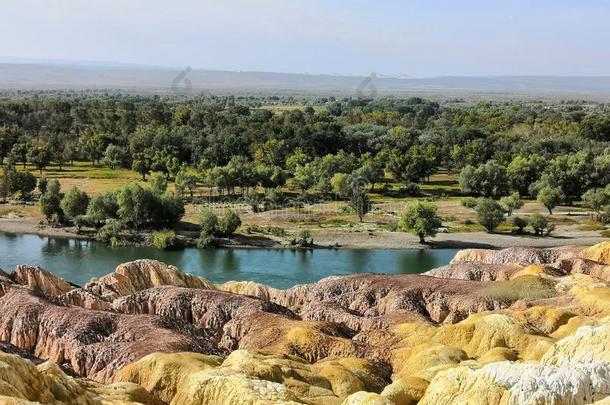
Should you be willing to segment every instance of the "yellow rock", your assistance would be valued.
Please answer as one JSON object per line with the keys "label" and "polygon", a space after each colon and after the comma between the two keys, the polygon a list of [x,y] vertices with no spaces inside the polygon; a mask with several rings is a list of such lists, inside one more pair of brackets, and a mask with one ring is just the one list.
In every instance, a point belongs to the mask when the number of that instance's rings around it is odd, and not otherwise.
{"label": "yellow rock", "polygon": [[511,279],[513,279],[524,276],[529,275],[540,275],[545,273],[545,270],[543,266],[535,264],[531,264],[523,268],[523,269],[512,275]]}
{"label": "yellow rock", "polygon": [[599,322],[595,318],[583,316],[577,316],[570,318],[566,324],[561,326],[549,336],[553,338],[558,340],[563,338],[574,334],[579,327],[586,325],[595,325]]}
{"label": "yellow rock", "polygon": [[606,287],[593,287],[575,286],[570,291],[574,296],[578,308],[586,315],[603,317],[610,315],[610,288]]}
{"label": "yellow rock", "polygon": [[381,394],[381,396],[385,397],[397,405],[409,405],[416,404],[423,396],[429,384],[427,380],[415,377],[404,377],[396,380],[389,385],[385,387]]}
{"label": "yellow rock", "polygon": [[54,362],[47,362],[35,367],[31,362],[16,355],[7,354],[0,352],[0,404],[23,404],[36,403],[57,405],[64,404],[126,404],[144,404],[155,405],[160,403],[151,396],[145,389],[135,384],[104,385],[67,376]]}
{"label": "yellow rock", "polygon": [[394,375],[393,379],[410,376],[420,377],[426,380],[431,380],[436,372],[446,368],[456,366],[461,362],[468,359],[468,355],[462,350],[458,348],[436,343],[424,343],[416,346],[402,348],[394,350],[391,358]]}
{"label": "yellow rock", "polygon": [[173,405],[199,405],[203,404],[226,405],[242,405],[289,404],[302,403],[295,394],[282,384],[268,381],[248,378],[243,375],[222,375],[203,373],[198,373],[191,376],[188,385],[176,395],[171,403]]}
{"label": "yellow rock", "polygon": [[481,356],[478,360],[479,364],[484,365],[491,363],[510,360],[511,361],[517,360],[518,356],[516,352],[512,349],[501,347],[497,347],[491,349]]}
{"label": "yellow rock", "polygon": [[216,356],[206,356],[194,353],[154,353],[120,370],[115,381],[137,382],[168,403],[175,405],[216,404],[252,404],[307,402],[328,405],[339,403],[339,399],[331,390],[331,384],[325,377],[317,373],[309,363],[295,356],[236,350],[223,361]]}
{"label": "yellow rock", "polygon": [[275,290],[275,289],[262,284],[249,281],[230,281],[223,284],[215,285],[219,290],[233,293],[238,294],[253,296],[262,299],[266,301],[270,301]]}
{"label": "yellow rock", "polygon": [[506,312],[516,321],[522,325],[530,325],[538,329],[546,334],[551,334],[560,327],[568,323],[570,319],[576,315],[573,311],[562,308],[555,308],[547,306],[533,306],[522,311],[512,310]]}
{"label": "yellow rock", "polygon": [[609,265],[610,265],[610,241],[606,241],[597,244],[585,249],[581,252],[581,256],[585,258]]}
{"label": "yellow rock", "polygon": [[437,374],[430,384],[419,404],[424,405],[475,404],[487,405],[506,404],[529,404],[544,405],[567,404],[582,404],[602,399],[610,395],[610,382],[608,378],[609,365],[585,363],[569,364],[563,367],[548,366],[536,363],[515,363],[507,362],[493,363],[479,369],[473,369],[466,367],[457,367]]}
{"label": "yellow rock", "polygon": [[177,392],[186,388],[192,375],[198,372],[208,370],[218,366],[222,363],[222,358],[215,356],[208,356],[196,353],[171,353],[165,354],[153,353],[119,370],[114,379],[115,382],[132,382],[140,385],[165,402],[170,402],[175,396]]}
{"label": "yellow rock", "polygon": [[342,405],[396,405],[392,401],[378,394],[361,391],[353,394],[346,398]]}
{"label": "yellow rock", "polygon": [[436,328],[425,325],[409,324],[400,325],[396,330],[396,334],[402,338],[401,345],[408,346],[414,346],[423,342],[434,342],[463,350],[471,358],[478,358],[493,348],[498,347],[514,349],[522,359],[535,360],[540,358],[549,347],[553,344],[554,340],[548,337],[538,334],[539,332],[527,325],[522,325],[508,315],[484,312],[471,315],[466,319],[456,324],[445,324]]}
{"label": "yellow rock", "polygon": [[370,361],[358,358],[346,358],[334,360],[324,360],[313,365],[313,369],[330,382],[333,392],[339,397],[345,397],[351,394],[359,391],[380,392],[387,383],[383,378],[380,370]]}
{"label": "yellow rock", "polygon": [[610,365],[610,318],[603,318],[597,326],[584,325],[578,328],[574,334],[566,337],[558,341],[546,352],[541,361],[544,365],[555,365],[559,366],[568,363],[589,363],[595,361],[601,361]]}

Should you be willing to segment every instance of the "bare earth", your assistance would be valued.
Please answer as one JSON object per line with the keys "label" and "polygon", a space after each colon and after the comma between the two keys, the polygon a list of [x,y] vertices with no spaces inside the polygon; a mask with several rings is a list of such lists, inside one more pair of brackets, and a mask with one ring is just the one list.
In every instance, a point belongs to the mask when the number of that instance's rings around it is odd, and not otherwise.
{"label": "bare earth", "polygon": [[[500,248],[518,246],[543,247],[550,247],[568,245],[592,245],[608,239],[599,236],[599,232],[591,231],[582,231],[566,230],[559,226],[552,237],[536,237],[529,235],[518,236],[520,235],[478,232],[467,232],[445,233],[438,234],[435,238],[430,239],[429,247],[444,248]],[[426,247],[418,243],[418,238],[410,234],[398,232],[369,232],[347,233],[328,230],[323,232],[313,234],[316,243],[320,245],[333,245],[337,242],[341,247],[350,248],[366,248],[385,249],[418,248]]]}
{"label": "bare earth", "polygon": [[[500,248],[516,246],[547,247],[570,245],[592,245],[609,239],[601,237],[597,231],[577,231],[573,228],[559,226],[550,237],[536,237],[529,235],[518,236],[513,234],[501,233],[470,232],[440,233],[426,245],[419,244],[418,238],[410,234],[399,232],[375,231],[353,231],[330,229],[311,230],[315,244],[322,247],[330,247],[374,249],[435,248],[467,248],[471,247],[490,248]],[[76,238],[84,239],[86,236],[76,234],[74,228],[57,228],[42,224],[39,220],[27,218],[0,218],[0,232],[30,234],[34,234],[42,236]],[[256,238],[243,236],[238,238],[238,246],[263,247],[286,247],[285,241],[274,237]]]}

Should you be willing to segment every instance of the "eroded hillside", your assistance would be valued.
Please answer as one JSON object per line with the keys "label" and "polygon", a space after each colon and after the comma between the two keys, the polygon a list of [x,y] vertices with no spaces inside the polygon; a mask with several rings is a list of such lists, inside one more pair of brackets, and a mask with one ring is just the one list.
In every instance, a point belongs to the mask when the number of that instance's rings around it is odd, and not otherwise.
{"label": "eroded hillside", "polygon": [[610,241],[590,247],[568,247],[548,249],[512,248],[498,251],[475,249],[461,251],[450,264],[419,276],[366,274],[326,278],[316,283],[280,290],[249,282],[231,282],[219,286],[156,261],[144,260],[122,264],[114,272],[82,287],[73,286],[41,268],[20,266],[11,273],[0,273],[0,376],[0,399],[2,403],[97,404],[258,404],[281,403],[336,404],[448,404],[452,403],[509,404],[605,403],[610,400]]}

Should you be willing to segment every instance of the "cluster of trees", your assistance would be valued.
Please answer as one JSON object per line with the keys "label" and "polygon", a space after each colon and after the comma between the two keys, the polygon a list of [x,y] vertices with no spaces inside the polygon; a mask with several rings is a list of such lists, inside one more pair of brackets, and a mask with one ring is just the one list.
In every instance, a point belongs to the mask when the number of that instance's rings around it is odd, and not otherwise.
{"label": "cluster of trees", "polygon": [[225,210],[223,214],[219,217],[214,211],[209,208],[202,208],[199,213],[199,223],[201,227],[201,233],[197,243],[199,247],[204,248],[212,247],[216,245],[216,238],[233,236],[234,232],[241,226],[241,220],[238,214],[234,210],[230,209]]}
{"label": "cluster of trees", "polygon": [[27,171],[17,171],[13,169],[4,170],[4,172],[0,180],[0,200],[5,201],[8,196],[18,194],[23,201],[30,200],[32,192],[36,189],[37,182],[36,178],[33,174]]}
{"label": "cluster of trees", "polygon": [[88,160],[95,165],[105,165],[111,169],[132,168],[145,178],[149,173],[158,172],[176,181],[180,193],[192,193],[199,182],[217,189],[221,193],[241,192],[255,186],[273,188],[292,182],[301,189],[323,194],[346,195],[340,177],[348,176],[367,179],[372,186],[388,173],[401,183],[419,183],[441,167],[462,172],[461,185],[465,192],[496,198],[517,190],[522,196],[535,196],[546,186],[560,189],[566,201],[579,197],[588,190],[607,186],[610,161],[610,114],[605,104],[569,102],[552,104],[538,102],[518,103],[491,102],[469,103],[458,100],[434,102],[418,98],[369,100],[324,98],[306,100],[307,106],[275,112],[259,106],[264,103],[280,104],[294,102],[290,99],[218,97],[182,99],[120,95],[46,94],[0,99],[0,163],[11,167],[29,163],[42,170],[51,163],[61,167],[75,160]]}
{"label": "cluster of trees", "polygon": [[[498,201],[491,198],[470,198],[463,201],[463,205],[469,208],[474,209],[478,223],[484,227],[489,232],[493,232],[506,219],[505,214],[510,217],[514,211],[522,207],[524,203],[520,198],[518,193],[514,192],[509,196],[503,197]],[[512,220],[512,224],[517,228],[517,233],[523,233],[525,228],[529,225],[537,236],[549,235],[554,229],[554,225],[546,218],[539,214],[534,214],[528,219],[516,216]]]}
{"label": "cluster of trees", "polygon": [[459,177],[460,188],[465,193],[482,196],[488,198],[497,198],[508,195],[511,191],[516,192],[520,195],[535,198],[548,209],[551,215],[554,208],[562,203],[570,203],[576,199],[586,199],[593,204],[592,208],[598,213],[603,206],[608,204],[603,197],[606,193],[601,190],[610,185],[610,151],[606,150],[600,155],[595,155],[590,151],[583,151],[559,155],[551,159],[538,155],[516,155],[506,167],[493,159],[476,167],[468,165],[461,170]]}
{"label": "cluster of trees", "polygon": [[79,230],[83,226],[90,226],[96,228],[99,239],[107,241],[116,236],[123,230],[138,231],[144,229],[160,229],[173,228],[185,213],[182,200],[162,190],[152,188],[144,188],[136,183],[131,183],[118,190],[100,193],[91,198],[84,192],[74,186],[63,195],[59,181],[40,178],[39,183],[41,194],[39,202],[41,210],[49,222],[55,222],[63,224],[75,224]]}

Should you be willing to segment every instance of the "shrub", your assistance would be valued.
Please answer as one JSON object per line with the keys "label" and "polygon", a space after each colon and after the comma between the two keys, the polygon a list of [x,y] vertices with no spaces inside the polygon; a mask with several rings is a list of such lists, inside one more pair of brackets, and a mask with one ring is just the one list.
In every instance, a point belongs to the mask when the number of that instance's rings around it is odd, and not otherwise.
{"label": "shrub", "polygon": [[540,236],[548,236],[554,229],[554,225],[549,222],[547,218],[539,214],[533,214],[529,220],[529,225],[533,230],[535,235]]}
{"label": "shrub", "polygon": [[93,222],[90,218],[85,215],[79,215],[72,219],[74,224],[77,228],[77,234],[83,228],[81,227],[89,226],[93,226]]}
{"label": "shrub", "polygon": [[45,177],[41,177],[38,181],[38,189],[41,195],[45,194],[47,190],[48,183],[48,179]]}
{"label": "shrub", "polygon": [[297,245],[301,247],[308,247],[313,246],[313,239],[311,235],[311,232],[307,229],[301,229],[298,233],[298,238],[291,241],[292,246],[293,245]]}
{"label": "shrub", "polygon": [[259,212],[259,208],[263,201],[263,199],[255,190],[251,190],[246,194],[245,198],[245,202],[251,207],[252,211],[252,212],[256,213]]}
{"label": "shrub", "polygon": [[61,201],[61,208],[65,217],[70,220],[73,221],[77,216],[85,214],[87,210],[89,202],[89,198],[87,194],[79,189],[74,185],[66,194]]}
{"label": "shrub", "polygon": [[184,205],[181,199],[173,196],[167,193],[161,195],[149,189],[145,189],[135,182],[127,185],[117,193],[117,199],[118,207],[117,214],[121,222],[137,230],[144,226],[149,225],[158,229],[164,227],[172,227],[181,219],[184,214]]}
{"label": "shrub", "polygon": [[311,237],[311,231],[307,229],[301,229],[298,234],[298,238],[301,239],[310,239]]}
{"label": "shrub", "polygon": [[476,208],[476,214],[478,222],[489,232],[493,232],[498,225],[503,222],[504,218],[504,211],[498,202],[492,199],[481,199],[478,204]]}
{"label": "shrub", "polygon": [[107,243],[111,242],[113,238],[117,239],[121,231],[122,227],[121,222],[114,220],[108,220],[106,224],[99,229],[96,234],[96,240]]}
{"label": "shrub", "polygon": [[402,195],[414,196],[418,196],[421,194],[421,190],[420,186],[416,183],[412,182],[409,182],[399,189],[399,193]]}
{"label": "shrub", "polygon": [[5,170],[5,176],[9,192],[12,194],[19,193],[21,198],[24,200],[29,200],[31,196],[32,191],[36,188],[37,181],[34,175],[27,171],[22,172],[18,172],[14,170]]}
{"label": "shrub", "polygon": [[471,209],[475,209],[478,204],[478,199],[471,197],[469,197],[462,201],[462,205],[467,208]]}
{"label": "shrub", "polygon": [[51,221],[54,217],[61,221],[62,217],[61,201],[61,197],[60,193],[59,184],[56,180],[52,180],[49,186],[45,186],[46,191],[41,196],[39,202],[40,207],[42,214],[46,216],[47,221]]}
{"label": "shrub", "polygon": [[517,233],[521,234],[524,232],[524,228],[528,225],[528,220],[521,217],[514,217],[512,221],[513,225],[517,227]]}
{"label": "shrub", "polygon": [[201,235],[213,235],[217,234],[218,230],[218,224],[219,222],[218,217],[211,209],[207,208],[202,208],[199,212],[198,217],[199,223],[201,227]]}
{"label": "shrub", "polygon": [[155,172],[155,173],[151,175],[150,179],[151,185],[151,189],[156,192],[156,193],[161,194],[165,193],[167,191],[168,183],[166,176],[163,173],[159,172]]}
{"label": "shrub", "polygon": [[280,187],[275,187],[277,188],[272,188],[267,190],[265,194],[265,202],[264,200],[266,210],[271,209],[281,208],[285,202],[285,197]]}
{"label": "shrub", "polygon": [[101,193],[92,197],[87,208],[86,214],[93,223],[94,226],[99,227],[103,225],[108,219],[117,219],[119,206],[118,205],[117,198],[118,192],[114,191],[107,192]]}
{"label": "shrub", "polygon": [[150,238],[153,246],[159,249],[165,250],[172,249],[177,247],[178,241],[175,231],[159,231],[152,233]]}
{"label": "shrub", "polygon": [[216,238],[212,235],[210,234],[206,234],[202,232],[199,237],[197,241],[197,247],[202,248],[212,248],[217,246],[218,242]]}
{"label": "shrub", "polygon": [[218,220],[218,235],[225,237],[231,237],[234,233],[241,225],[241,221],[239,215],[235,211],[231,209],[227,209],[223,214]]}
{"label": "shrub", "polygon": [[599,219],[601,217],[600,213],[604,206],[610,203],[610,196],[604,189],[596,190],[590,189],[582,195],[582,200],[585,206],[593,210],[597,214]]}

